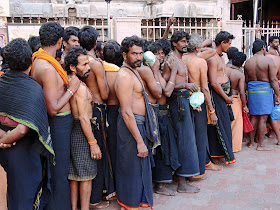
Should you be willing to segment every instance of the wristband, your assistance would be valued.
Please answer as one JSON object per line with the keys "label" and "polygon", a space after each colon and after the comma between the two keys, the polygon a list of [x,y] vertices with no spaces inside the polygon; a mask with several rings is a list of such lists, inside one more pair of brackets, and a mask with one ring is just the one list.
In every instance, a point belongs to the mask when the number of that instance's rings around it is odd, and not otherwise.
{"label": "wristband", "polygon": [[156,83],[160,85],[160,82],[156,82]]}
{"label": "wristband", "polygon": [[94,145],[97,144],[97,140],[95,139],[92,141],[88,141],[89,146],[90,145]]}
{"label": "wristband", "polygon": [[174,83],[170,81],[167,82],[175,86],[175,83]]}
{"label": "wristband", "polygon": [[72,90],[68,88],[67,91],[73,96],[74,95],[74,91],[72,91]]}
{"label": "wristband", "polygon": [[209,115],[213,115],[215,113],[215,109],[211,110],[213,111],[209,111]]}

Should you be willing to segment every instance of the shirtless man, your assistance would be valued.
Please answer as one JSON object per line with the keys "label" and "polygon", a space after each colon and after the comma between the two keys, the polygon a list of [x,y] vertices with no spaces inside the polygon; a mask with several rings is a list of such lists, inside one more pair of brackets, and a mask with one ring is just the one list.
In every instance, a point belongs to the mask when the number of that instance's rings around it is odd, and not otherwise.
{"label": "shirtless man", "polygon": [[121,111],[118,117],[117,159],[116,168],[116,184],[118,195],[118,202],[123,209],[134,208],[140,208],[138,206],[153,207],[153,199],[152,178],[150,157],[151,153],[148,149],[148,141],[145,134],[144,122],[146,114],[144,96],[142,91],[141,78],[136,68],[141,67],[143,56],[143,51],[144,41],[140,38],[136,36],[127,37],[122,41],[121,48],[123,53],[124,63],[118,74],[115,85],[116,93],[120,103]]}
{"label": "shirtless man", "polygon": [[72,27],[68,27],[64,30],[63,41],[63,53],[61,58],[62,62],[63,63],[64,63],[64,59],[65,57],[68,53],[71,47],[75,46],[79,46],[78,31],[76,30]]}
{"label": "shirtless man", "polygon": [[71,209],[70,200],[70,193],[68,179],[67,180],[70,158],[70,136],[72,128],[73,120],[71,113],[69,100],[78,88],[80,84],[79,80],[75,75],[68,81],[67,75],[58,62],[55,60],[56,52],[60,47],[62,43],[63,29],[57,22],[47,22],[42,25],[39,32],[42,48],[33,54],[34,61],[32,65],[31,76],[42,86],[46,103],[47,111],[49,116],[49,123],[51,131],[53,146],[55,153],[55,160],[56,164],[51,167],[52,176],[51,181],[52,192],[50,200],[47,206],[47,209],[55,210],[66,209]]}
{"label": "shirtless man", "polygon": [[245,92],[245,79],[244,72],[242,68],[242,66],[246,59],[246,55],[244,53],[240,52],[235,52],[231,57],[231,65],[227,68],[226,72],[230,80],[231,84],[233,100],[233,104],[231,105],[234,116],[234,121],[231,122],[232,134],[232,146],[233,152],[237,152],[241,150],[242,146],[243,136],[243,123],[242,110],[243,108],[243,112],[248,113],[248,110]]}
{"label": "shirtless man", "polygon": [[[191,107],[194,120],[195,131],[196,139],[196,143],[198,152],[200,172],[200,176],[193,177],[190,179],[200,179],[205,177],[205,163],[209,163],[210,161],[208,157],[208,149],[207,124],[207,112],[206,105],[210,113],[214,113],[210,115],[211,125],[216,125],[218,119],[215,113],[212,105],[211,98],[208,86],[207,69],[207,64],[205,59],[198,57],[198,53],[200,52],[202,42],[202,38],[197,34],[192,34],[188,46],[188,55],[183,56],[183,60],[187,67],[189,76],[189,82],[198,85],[199,89],[204,95],[206,104],[202,104],[198,109],[194,109]],[[210,164],[207,169],[216,170],[221,170],[220,167],[214,164]]]}
{"label": "shirtless man", "polygon": [[106,102],[107,106],[107,120],[109,125],[107,131],[107,136],[108,148],[111,160],[114,177],[115,179],[116,167],[116,162],[117,154],[116,156],[117,140],[117,122],[119,105],[119,101],[116,95],[115,88],[115,83],[119,70],[123,63],[123,57],[121,51],[120,46],[115,40],[111,40],[106,42],[104,46],[103,54],[104,58],[103,67],[104,67],[109,88],[109,94],[108,98]]}
{"label": "shirtless man", "polygon": [[254,56],[246,61],[244,68],[245,68],[245,78],[248,85],[248,102],[249,112],[251,116],[251,122],[255,130],[250,133],[250,140],[248,146],[252,148],[255,137],[257,143],[257,151],[265,151],[270,150],[263,146],[263,141],[266,130],[266,126],[267,116],[271,113],[274,106],[273,99],[273,91],[274,89],[276,104],[279,104],[279,89],[278,82],[276,77],[274,64],[272,59],[265,56],[265,43],[261,40],[257,39],[253,44],[253,52]]}
{"label": "shirtless man", "polygon": [[[106,123],[106,113],[104,101],[108,99],[109,93],[109,89],[104,70],[102,63],[94,58],[94,49],[96,46],[97,41],[98,33],[93,27],[89,26],[84,26],[80,31],[78,36],[79,38],[80,44],[83,48],[87,50],[89,57],[90,72],[88,77],[84,80],[86,84],[92,93],[94,105],[93,108],[93,119],[95,119],[95,125],[94,134],[102,153],[103,154],[107,154],[108,150],[106,143],[106,137],[105,133]],[[103,195],[103,190],[105,183],[109,183],[107,187],[107,199],[115,195],[115,191],[114,186],[112,169],[107,155],[103,155],[101,159],[97,161],[97,168],[98,172],[96,178],[92,182],[91,207],[105,208],[109,205],[109,201],[102,201]]]}
{"label": "shirtless man", "polygon": [[[93,129],[91,125],[92,111],[92,97],[90,92],[85,84],[82,82],[74,96],[70,100],[71,108],[74,120],[71,136],[71,151],[70,166],[68,178],[70,180],[71,204],[72,210],[77,210],[78,193],[80,196],[81,209],[89,209],[90,198],[92,185],[92,179],[94,179],[97,173],[96,160],[101,159],[102,155],[99,147],[93,133]],[[65,58],[65,68],[70,76],[77,75],[80,79],[87,78],[90,72],[89,61],[87,53],[82,47],[72,47]]]}
{"label": "shirtless man", "polygon": [[226,105],[232,104],[233,100],[230,96],[230,82],[228,77],[226,73],[226,66],[223,58],[222,57],[222,52],[227,52],[231,45],[232,39],[234,39],[233,35],[225,31],[222,31],[217,34],[215,40],[216,48],[216,55],[212,57],[207,60],[208,68],[208,74],[210,94],[211,94],[213,107],[218,118],[218,123],[214,126],[209,124],[207,129],[210,153],[211,157],[225,158],[226,164],[231,164],[236,162],[234,155],[232,151],[232,136],[230,120],[231,107]]}
{"label": "shirtless man", "polygon": [[279,37],[277,36],[271,36],[269,39],[269,47],[268,54],[275,55],[275,56],[279,56]]}
{"label": "shirtless man", "polygon": [[173,50],[169,55],[165,63],[163,71],[163,78],[167,81],[169,81],[171,76],[172,71],[173,71],[171,63],[175,61],[176,65],[172,66],[177,69],[175,83],[171,82],[174,86],[174,90],[171,96],[168,100],[170,108],[170,112],[171,116],[177,136],[177,140],[179,163],[182,165],[176,171],[176,173],[179,177],[178,189],[176,190],[179,192],[184,192],[195,193],[199,192],[199,188],[194,186],[187,183],[185,177],[189,177],[199,175],[199,164],[196,144],[195,135],[192,122],[189,104],[189,91],[195,92],[199,88],[193,83],[189,83],[188,78],[188,73],[187,68],[185,64],[182,59],[183,54],[187,52],[187,47],[188,43],[189,35],[183,31],[175,31],[171,38],[171,45]]}

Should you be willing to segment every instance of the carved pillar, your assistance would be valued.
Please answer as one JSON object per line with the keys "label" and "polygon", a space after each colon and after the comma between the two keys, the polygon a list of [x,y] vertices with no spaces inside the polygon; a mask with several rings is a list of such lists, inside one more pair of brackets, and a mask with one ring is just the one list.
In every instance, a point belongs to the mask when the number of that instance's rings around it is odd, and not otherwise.
{"label": "carved pillar", "polygon": [[232,42],[232,46],[237,47],[241,52],[243,41],[242,27],[243,21],[241,20],[227,20],[223,26],[223,30],[227,31],[235,36],[235,38]]}

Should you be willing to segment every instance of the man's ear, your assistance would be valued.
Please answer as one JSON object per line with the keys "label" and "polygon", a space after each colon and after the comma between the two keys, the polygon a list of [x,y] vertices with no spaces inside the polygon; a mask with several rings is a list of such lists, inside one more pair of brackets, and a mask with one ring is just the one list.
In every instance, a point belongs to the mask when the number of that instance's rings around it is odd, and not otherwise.
{"label": "man's ear", "polygon": [[70,66],[70,70],[74,73],[76,73],[76,67],[75,66],[71,64]]}
{"label": "man's ear", "polygon": [[67,44],[67,42],[63,40],[62,45],[63,43],[64,50],[65,48],[65,47]]}
{"label": "man's ear", "polygon": [[94,50],[96,48],[97,42],[97,40],[94,45]]}
{"label": "man's ear", "polygon": [[124,61],[126,62],[126,59],[127,53],[124,52],[122,53]]}

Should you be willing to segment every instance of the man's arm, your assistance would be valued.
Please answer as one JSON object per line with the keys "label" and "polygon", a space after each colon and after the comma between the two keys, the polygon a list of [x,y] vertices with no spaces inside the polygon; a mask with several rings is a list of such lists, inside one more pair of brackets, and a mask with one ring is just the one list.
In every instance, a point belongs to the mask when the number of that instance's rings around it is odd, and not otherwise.
{"label": "man's arm", "polygon": [[243,107],[244,112],[247,113],[249,112],[246,101],[245,86],[245,76],[241,73],[239,74],[240,76],[238,83],[238,86],[239,92]]}
{"label": "man's arm", "polygon": [[159,83],[159,69],[156,69],[155,64],[152,68],[152,70],[148,67],[144,66],[143,65],[139,71],[140,74],[142,79],[145,81],[148,88],[152,95],[157,99],[159,99],[162,95],[162,89],[160,84]]}
{"label": "man's arm", "polygon": [[274,63],[272,59],[268,59],[268,71],[270,83],[277,97],[276,98],[276,103],[279,104],[280,102],[280,100],[279,95],[280,97],[279,88],[278,81],[276,76],[275,71]]}
{"label": "man's arm", "polygon": [[106,77],[105,72],[105,71],[102,64],[99,62],[92,62],[91,61],[90,66],[93,71],[95,75],[97,84],[101,95],[102,100],[107,100],[109,95],[109,88]]}
{"label": "man's arm", "polygon": [[210,83],[212,87],[225,101],[228,104],[232,103],[232,99],[226,95],[220,85],[217,81],[217,61],[213,58],[211,58],[207,60],[208,68],[208,78]]}
{"label": "man's arm", "polygon": [[173,68],[171,72],[170,78],[168,82],[167,83],[161,75],[160,76],[160,82],[162,86],[163,93],[166,97],[170,97],[174,89],[175,85],[175,81],[177,73],[177,68]]}
{"label": "man's arm", "polygon": [[208,39],[202,42],[204,43],[201,44],[201,48],[207,47],[212,48],[212,40],[210,39]]}
{"label": "man's arm", "polygon": [[168,64],[169,64],[168,61],[164,63],[164,65],[162,73],[163,78],[167,81],[169,80],[171,74],[171,70]]}
{"label": "man's arm", "polygon": [[[89,142],[93,142],[95,139],[92,129],[90,120],[88,114],[89,107],[87,106],[91,106],[88,101],[87,98],[87,89],[85,86],[81,85],[74,97],[75,97],[75,99],[77,106],[79,118],[83,132]],[[91,154],[91,158],[97,160],[102,158],[102,155],[99,147],[98,144],[93,144],[95,145],[90,145]]]}
{"label": "man's arm", "polygon": [[30,129],[26,126],[21,124],[18,124],[14,129],[8,132],[0,138],[0,148],[7,148],[11,147],[13,143],[14,143],[26,135],[29,130]]}
{"label": "man's arm", "polygon": [[[59,98],[58,99],[57,80],[57,73],[53,66],[50,65],[45,67],[45,69],[41,72],[43,72],[41,77],[42,79],[42,85],[45,99],[46,103],[47,111],[50,116],[53,116],[59,112],[67,103],[72,96],[72,95],[69,91],[65,91],[65,93]],[[80,84],[79,80],[76,76],[72,76],[69,80],[69,88],[70,90],[75,92],[78,88]]]}
{"label": "man's arm", "polygon": [[202,52],[198,54],[198,57],[202,58],[206,60],[212,57],[216,54],[216,50],[211,48],[202,48],[201,51]]}
{"label": "man's arm", "polygon": [[[206,103],[209,111],[213,111],[214,110],[211,99],[210,92],[208,87],[207,70],[207,62],[204,60],[200,60],[200,64],[197,65],[200,65],[200,76],[201,92],[204,94]],[[211,120],[211,124],[214,125],[216,124],[218,119],[215,113],[211,115],[210,116]]]}
{"label": "man's arm", "polygon": [[148,151],[146,146],[141,135],[137,126],[134,114],[132,108],[133,95],[134,81],[131,75],[127,72],[122,72],[122,75],[119,75],[115,84],[115,88],[117,96],[119,100],[121,108],[121,113],[125,123],[127,127],[136,141],[137,143],[138,156],[143,158],[147,156],[148,155]]}
{"label": "man's arm", "polygon": [[168,39],[169,32],[170,28],[176,20],[175,16],[174,18],[174,13],[171,18],[170,16],[169,20],[168,18],[168,23],[166,29],[164,33],[163,38]]}

